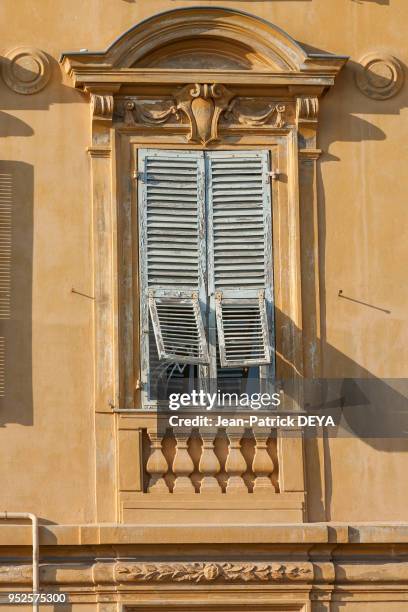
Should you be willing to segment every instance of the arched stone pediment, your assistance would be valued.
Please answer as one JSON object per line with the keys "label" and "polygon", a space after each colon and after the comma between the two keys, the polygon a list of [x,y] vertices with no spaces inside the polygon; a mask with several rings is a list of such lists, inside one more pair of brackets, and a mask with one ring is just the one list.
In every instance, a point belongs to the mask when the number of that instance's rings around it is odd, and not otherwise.
{"label": "arched stone pediment", "polygon": [[[108,61],[117,66],[137,67],[158,65],[158,56],[164,64],[178,56],[177,68],[187,68],[201,50],[208,49],[202,68],[206,68],[205,61],[210,59],[208,68],[214,68],[214,56],[230,58],[230,69],[250,69],[255,66],[278,70],[298,70],[306,58],[304,50],[289,36],[277,27],[256,17],[239,11],[223,8],[193,7],[169,11],[152,17],[142,22],[117,39],[109,48],[106,54]],[[183,49],[183,54],[177,53],[177,49]],[[181,57],[187,61],[184,66]]]}
{"label": "arched stone pediment", "polygon": [[335,76],[347,58],[326,54],[310,54],[280,28],[258,17],[232,9],[212,7],[192,7],[176,9],[150,17],[130,29],[114,41],[106,51],[63,53],[61,61],[66,70],[72,77],[76,87],[95,90],[103,84],[107,89],[110,83],[112,92],[124,85],[146,82],[148,72],[161,71],[158,81],[168,80],[178,70],[181,82],[195,82],[190,78],[181,78],[181,72],[202,71],[204,83],[210,72],[230,75],[228,82],[246,79],[243,73],[250,71],[257,74],[257,84],[271,85],[271,77],[275,75],[281,84],[286,76],[288,82],[296,85],[306,83],[309,79],[311,85],[320,86],[322,91],[333,83]]}

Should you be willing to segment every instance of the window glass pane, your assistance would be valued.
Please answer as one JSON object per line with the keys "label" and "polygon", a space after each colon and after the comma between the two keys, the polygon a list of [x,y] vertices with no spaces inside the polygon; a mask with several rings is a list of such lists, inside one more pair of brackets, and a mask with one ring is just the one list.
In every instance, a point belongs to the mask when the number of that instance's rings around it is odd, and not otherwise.
{"label": "window glass pane", "polygon": [[193,364],[181,363],[170,363],[159,360],[154,334],[150,325],[149,338],[149,365],[148,369],[149,375],[149,401],[167,401],[171,393],[191,393],[192,390],[197,389],[198,366]]}
{"label": "window glass pane", "polygon": [[226,393],[235,393],[239,395],[244,393],[251,394],[260,392],[260,366],[225,368],[221,367],[220,363],[218,343],[217,341],[217,390],[219,390],[221,394]]}

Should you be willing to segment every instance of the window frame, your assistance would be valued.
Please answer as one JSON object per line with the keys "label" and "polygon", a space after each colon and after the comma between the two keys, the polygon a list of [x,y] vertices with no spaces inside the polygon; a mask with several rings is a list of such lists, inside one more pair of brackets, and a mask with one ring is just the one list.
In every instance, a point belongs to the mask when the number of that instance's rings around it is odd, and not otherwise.
{"label": "window frame", "polygon": [[[268,329],[268,338],[265,338],[265,349],[270,355],[270,363],[256,365],[259,369],[259,392],[271,392],[276,371],[275,354],[273,240],[272,215],[273,193],[272,185],[269,179],[273,162],[272,151],[267,147],[235,149],[224,149],[213,151],[181,148],[173,149],[150,147],[139,147],[135,152],[135,164],[137,171],[139,188],[137,193],[138,221],[140,239],[138,249],[140,294],[140,318],[141,396],[141,408],[147,410],[154,410],[167,405],[166,401],[151,399],[149,368],[150,341],[149,334],[153,332],[152,320],[149,315],[149,306],[146,259],[141,253],[146,241],[145,214],[146,208],[146,190],[142,182],[144,178],[140,168],[147,155],[168,155],[175,158],[190,156],[194,159],[202,159],[203,163],[204,181],[203,208],[199,205],[198,214],[204,214],[204,220],[199,218],[199,228],[203,222],[207,230],[204,240],[204,257],[200,256],[199,283],[199,292],[202,312],[206,303],[207,313],[203,313],[209,356],[209,365],[198,364],[198,376],[199,388],[215,394],[218,389],[217,344],[217,292],[215,288],[213,256],[211,187],[209,183],[211,179],[210,162],[211,158],[233,157],[240,158],[248,156],[261,159],[266,188],[262,196],[263,202],[263,225],[265,252],[265,274],[264,283],[265,313]],[[226,289],[225,294],[226,301],[243,296],[249,296],[259,302],[259,289],[247,290]],[[154,290],[157,295],[173,295],[174,290]],[[182,359],[179,363],[188,363]]]}

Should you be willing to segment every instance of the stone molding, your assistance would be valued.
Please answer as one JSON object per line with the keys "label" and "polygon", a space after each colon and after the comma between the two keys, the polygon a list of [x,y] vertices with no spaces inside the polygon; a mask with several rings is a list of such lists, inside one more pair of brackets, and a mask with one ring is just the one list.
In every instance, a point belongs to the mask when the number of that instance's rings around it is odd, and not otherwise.
{"label": "stone molding", "polygon": [[[408,582],[408,561],[391,549],[373,557],[364,558],[358,550],[344,553],[345,557],[333,560],[329,551],[321,551],[322,560],[317,561],[309,560],[295,561],[289,557],[271,562],[224,561],[220,560],[208,561],[184,562],[175,561],[119,562],[111,560],[75,562],[62,560],[51,563],[40,563],[40,585],[69,585],[92,586],[96,585],[111,586],[122,584],[128,587],[145,585],[146,588],[157,589],[159,585],[182,588],[201,585],[206,586],[231,583],[237,586],[260,585],[264,588],[270,588],[294,585],[354,585],[357,589],[367,585],[369,589],[374,585],[386,585],[390,588],[399,589]],[[32,566],[26,563],[12,564],[8,561],[0,566],[0,586],[30,585],[32,581]]]}
{"label": "stone molding", "polygon": [[[171,544],[175,542],[182,542],[189,545],[200,544],[283,544],[287,543],[308,548],[312,545],[374,544],[389,545],[408,545],[408,523],[399,524],[387,523],[302,523],[276,523],[267,525],[229,524],[223,525],[207,524],[204,529],[198,525],[127,524],[110,524],[39,525],[40,546],[85,546],[137,544],[143,540],[145,545]],[[26,525],[13,525],[2,522],[0,526],[0,551],[3,546],[31,546],[31,528]]]}

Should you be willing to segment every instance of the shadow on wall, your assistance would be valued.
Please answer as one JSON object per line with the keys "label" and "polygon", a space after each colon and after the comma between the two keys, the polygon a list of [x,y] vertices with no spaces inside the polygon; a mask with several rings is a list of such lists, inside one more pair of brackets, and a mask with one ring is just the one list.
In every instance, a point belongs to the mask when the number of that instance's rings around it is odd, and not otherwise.
{"label": "shadow on wall", "polygon": [[[345,142],[380,141],[386,139],[386,133],[377,126],[357,115],[400,115],[402,110],[408,107],[407,67],[398,59],[405,77],[405,84],[397,94],[387,99],[381,100],[368,97],[360,91],[356,83],[356,78],[361,69],[361,65],[357,62],[350,59],[337,77],[335,86],[320,100],[319,123],[321,128],[318,135],[319,147],[324,151],[319,161],[340,161],[338,157],[332,155],[329,150],[331,143],[340,141]],[[386,89],[391,82],[379,74],[372,74],[368,77],[375,80],[375,85],[378,90]],[[322,53],[322,50],[301,42],[300,44],[311,53]]]}
{"label": "shadow on wall", "polygon": [[390,5],[390,0],[353,0],[351,1],[359,4],[363,4],[368,2],[375,3],[379,5]]}
{"label": "shadow on wall", "polygon": [[[342,160],[329,153],[330,144],[337,141],[358,142],[377,140],[384,140],[388,137],[382,130],[369,122],[352,115],[361,113],[366,115],[400,115],[402,109],[408,107],[408,88],[404,85],[397,95],[387,100],[376,100],[368,98],[357,89],[354,81],[359,65],[354,62],[349,62],[336,83],[336,92],[330,91],[322,101],[320,123],[324,128],[319,136],[319,146],[324,150],[317,167],[318,228],[319,234],[318,238],[320,251],[319,276],[321,280],[320,293],[321,335],[323,350],[328,362],[335,364],[339,376],[359,378],[373,378],[372,374],[340,353],[327,343],[326,312],[327,305],[326,289],[324,281],[326,277],[326,254],[327,250],[326,235],[326,211],[325,188],[320,164],[328,162],[337,162]],[[403,430],[408,433],[408,422],[405,417],[406,400],[385,383],[377,380],[377,384],[371,384],[371,389],[385,406],[400,407],[402,420],[394,415],[395,421],[388,424],[381,420],[384,435],[390,438],[394,433],[397,438]],[[358,295],[348,296],[339,291],[338,299],[346,299],[356,303],[361,310],[375,309],[380,317],[392,317],[392,304],[371,304],[362,299],[358,299]],[[408,450],[408,440],[401,438],[391,446],[385,441],[370,441],[371,445],[383,451]],[[361,435],[365,425],[359,416],[354,414],[355,422],[350,425],[357,435]],[[351,96],[341,94],[352,91],[352,86],[357,95]],[[376,75],[377,84],[382,78]],[[405,73],[407,68],[402,65]],[[377,433],[381,436],[381,429]]]}
{"label": "shadow on wall", "polygon": [[[33,425],[32,358],[32,278],[33,256],[33,186],[34,174],[32,165],[19,161],[0,161],[0,384],[0,427],[10,423]],[[29,137],[34,135],[33,127],[6,111],[48,110],[53,103],[88,103],[87,99],[78,91],[62,83],[62,74],[58,61],[46,54],[50,69],[50,80],[46,87],[34,95],[25,95],[17,93],[8,87],[0,77],[0,138],[15,137]],[[20,65],[14,75],[19,83],[31,83],[37,76],[32,71]],[[0,56],[0,66],[3,72],[10,65],[10,59]]]}
{"label": "shadow on wall", "polygon": [[17,161],[0,161],[0,284],[0,426],[10,423],[18,423],[24,425],[33,425],[32,387],[32,280],[33,240],[33,167],[29,164]]}
{"label": "shadow on wall", "polygon": [[[59,63],[50,55],[44,54],[49,64],[49,81],[41,90],[32,95],[26,95],[19,93],[10,88],[0,76],[0,110],[47,110],[52,104],[81,103],[89,103],[88,97],[78,90],[63,83],[63,75]],[[0,70],[4,75],[7,71],[11,80],[19,87],[34,82],[39,75],[20,64],[17,71],[8,57],[0,56]],[[9,122],[4,125],[0,119],[0,125],[1,137],[6,130],[5,136],[28,136],[33,134],[31,128],[18,120],[10,116]]]}
{"label": "shadow on wall", "polygon": [[[356,72],[361,68],[357,62],[349,61],[336,80],[336,86],[321,102],[319,125],[324,126],[319,135],[318,146],[324,151],[317,165],[318,222],[320,262],[301,262],[306,266],[313,266],[308,271],[308,276],[318,268],[321,281],[320,291],[321,339],[322,354],[336,368],[336,376],[368,380],[369,393],[362,397],[360,405],[350,406],[342,415],[351,434],[362,439],[364,443],[380,452],[395,453],[408,452],[408,404],[406,395],[395,389],[397,381],[380,380],[327,342],[326,289],[325,285],[326,271],[326,213],[325,191],[320,164],[328,162],[342,162],[340,158],[330,153],[331,144],[338,141],[360,143],[366,141],[383,141],[388,137],[382,129],[355,115],[400,115],[402,110],[408,106],[408,89],[406,85],[394,97],[382,101],[369,98],[359,91],[355,83]],[[325,492],[319,491],[319,478],[307,484],[314,492],[309,499],[323,499],[322,506],[312,508],[315,520],[331,520],[332,481],[331,458],[329,439],[324,432],[323,441]],[[319,473],[320,463],[317,438],[306,441],[307,459],[311,473]],[[374,308],[380,317],[392,318],[392,304],[368,304],[361,300],[356,300],[358,307],[364,310]],[[301,292],[306,294],[309,308],[312,313],[315,302],[314,288],[312,284]],[[302,229],[307,228],[311,241],[315,241],[313,219],[303,219]],[[367,424],[371,426],[372,437],[367,437]],[[381,76],[376,75],[376,84],[381,87]],[[338,173],[342,171],[342,165],[338,163]],[[309,344],[313,344],[315,337],[309,338]],[[380,4],[389,4],[383,0]],[[406,74],[406,67],[401,66]],[[321,50],[311,49],[317,53]]]}

